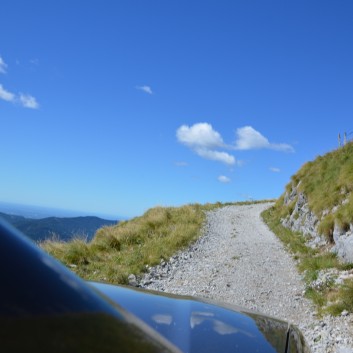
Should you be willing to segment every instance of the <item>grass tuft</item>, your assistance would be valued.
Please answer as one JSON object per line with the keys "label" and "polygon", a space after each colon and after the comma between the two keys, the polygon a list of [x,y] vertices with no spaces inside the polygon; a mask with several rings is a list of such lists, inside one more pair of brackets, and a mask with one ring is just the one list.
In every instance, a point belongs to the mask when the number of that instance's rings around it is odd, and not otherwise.
{"label": "grass tuft", "polygon": [[299,271],[304,272],[305,270],[305,281],[310,282],[316,280],[319,272],[326,269],[334,268],[338,268],[340,265],[336,255],[332,253],[319,253],[314,256],[305,256],[301,258],[301,262],[298,266]]}
{"label": "grass tuft", "polygon": [[351,313],[353,312],[353,280],[346,280],[346,282],[340,287],[336,296],[335,297],[335,302],[328,307],[327,311],[333,315],[339,315],[345,310],[346,310]]}

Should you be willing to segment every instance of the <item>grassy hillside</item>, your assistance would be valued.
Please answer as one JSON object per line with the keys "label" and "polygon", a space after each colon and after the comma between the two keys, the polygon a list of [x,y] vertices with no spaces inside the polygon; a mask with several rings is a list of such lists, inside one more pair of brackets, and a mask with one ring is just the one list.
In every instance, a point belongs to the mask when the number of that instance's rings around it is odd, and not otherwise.
{"label": "grassy hillside", "polygon": [[168,207],[158,207],[148,210],[143,216],[127,221],[123,221],[115,226],[104,227],[98,230],[92,241],[88,242],[82,239],[75,239],[69,242],[45,241],[41,245],[45,250],[69,267],[84,279],[114,283],[126,283],[128,275],[132,273],[139,274],[144,271],[147,265],[156,265],[163,259],[167,260],[178,250],[188,245],[198,237],[205,218],[205,211],[217,207],[217,205],[207,205],[203,206],[195,204],[176,208]]}
{"label": "grassy hillside", "polygon": [[282,226],[281,219],[285,218],[294,212],[294,208],[297,198],[290,203],[285,204],[284,199],[296,186],[298,193],[304,193],[308,201],[309,207],[319,220],[318,232],[329,240],[333,241],[332,235],[335,224],[344,229],[348,229],[353,220],[353,143],[351,142],[345,146],[307,163],[292,177],[290,182],[286,187],[285,193],[277,201],[275,206],[263,213],[263,217],[269,226],[287,246],[299,262],[299,270],[303,272],[307,285],[307,294],[318,306],[322,310],[337,314],[344,310],[353,311],[353,280],[348,280],[341,286],[337,286],[332,281],[326,283],[324,287],[318,288],[313,287],[312,283],[319,278],[320,273],[331,271],[335,269],[342,271],[353,269],[353,264],[343,264],[337,259],[336,255],[330,252],[328,247],[313,249],[306,245],[307,238],[303,234],[292,231]]}
{"label": "grassy hillside", "polygon": [[[335,223],[342,228],[349,228],[349,224],[353,222],[353,141],[345,146],[323,156],[320,156],[313,161],[306,163],[292,178],[291,182],[287,185],[286,190],[289,191],[292,186],[298,186],[298,191],[304,193],[307,197],[310,208],[320,220],[319,228],[319,232],[329,238],[332,234]],[[290,213],[291,207],[284,208],[283,205],[284,194],[278,201],[276,205],[276,209],[281,212],[281,216],[284,217]],[[327,211],[330,211],[326,216]]]}

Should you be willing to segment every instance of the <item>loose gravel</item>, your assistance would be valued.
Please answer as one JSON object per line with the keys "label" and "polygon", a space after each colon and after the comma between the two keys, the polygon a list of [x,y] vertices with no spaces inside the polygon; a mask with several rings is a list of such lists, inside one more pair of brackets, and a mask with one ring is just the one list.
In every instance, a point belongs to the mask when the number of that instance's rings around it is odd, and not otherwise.
{"label": "loose gravel", "polygon": [[178,253],[167,262],[162,261],[160,265],[149,269],[148,273],[138,282],[141,287],[171,293],[210,298],[222,302],[234,304],[291,322],[301,329],[313,353],[353,353],[353,315],[345,313],[339,317],[326,316],[319,319],[311,302],[304,297],[305,286],[301,276],[297,270],[295,261],[272,232],[267,228],[260,216],[261,212],[271,205],[267,203],[241,206],[227,206],[207,213],[207,221],[203,230],[203,236],[186,251]]}

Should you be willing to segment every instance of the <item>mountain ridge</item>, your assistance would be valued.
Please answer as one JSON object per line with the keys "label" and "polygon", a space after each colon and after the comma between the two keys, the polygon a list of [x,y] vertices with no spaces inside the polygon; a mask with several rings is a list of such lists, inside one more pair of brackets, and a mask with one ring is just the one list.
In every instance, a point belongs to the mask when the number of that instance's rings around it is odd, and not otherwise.
{"label": "mountain ridge", "polygon": [[97,230],[104,226],[115,225],[119,222],[117,221],[108,220],[93,216],[63,217],[56,217],[54,216],[37,219],[0,212],[0,217],[12,225],[34,241],[40,242],[53,237],[61,241],[68,241],[76,237],[81,237],[87,239],[88,241],[92,239]]}

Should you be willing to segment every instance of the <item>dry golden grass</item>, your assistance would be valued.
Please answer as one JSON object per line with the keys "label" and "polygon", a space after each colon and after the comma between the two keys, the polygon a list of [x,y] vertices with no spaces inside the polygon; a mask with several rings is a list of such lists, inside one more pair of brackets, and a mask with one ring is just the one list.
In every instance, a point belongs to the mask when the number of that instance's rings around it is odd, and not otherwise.
{"label": "dry golden grass", "polygon": [[143,216],[127,221],[123,221],[115,226],[105,227],[98,230],[92,241],[88,243],[84,240],[78,238],[66,243],[55,240],[48,240],[42,243],[41,247],[65,264],[84,279],[114,283],[126,283],[129,273],[139,274],[145,270],[146,265],[157,265],[161,259],[168,259],[178,250],[196,240],[200,233],[205,217],[205,211],[216,207],[216,205],[207,205],[203,206],[195,204],[176,208],[170,207],[158,207],[148,210]]}

